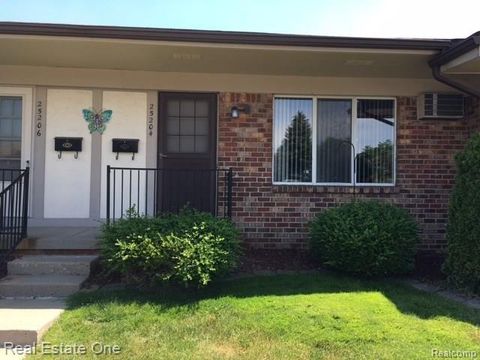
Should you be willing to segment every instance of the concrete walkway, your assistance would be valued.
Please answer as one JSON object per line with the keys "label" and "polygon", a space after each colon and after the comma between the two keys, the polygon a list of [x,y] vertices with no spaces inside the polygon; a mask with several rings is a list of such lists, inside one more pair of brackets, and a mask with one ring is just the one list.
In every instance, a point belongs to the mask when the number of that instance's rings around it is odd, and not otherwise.
{"label": "concrete walkway", "polygon": [[15,341],[15,345],[31,345],[38,342],[43,334],[65,309],[65,303],[63,299],[40,299],[0,299],[0,360],[7,359],[18,359],[22,358],[7,349],[11,341]]}
{"label": "concrete walkway", "polygon": [[0,348],[0,360],[21,360],[26,358],[26,355],[14,354],[11,353],[2,348]]}
{"label": "concrete walkway", "polygon": [[430,293],[434,293],[442,297],[462,304],[468,307],[475,309],[480,310],[480,299],[477,297],[470,297],[462,293],[443,289],[437,286],[416,280],[408,280],[406,283],[417,289]]}

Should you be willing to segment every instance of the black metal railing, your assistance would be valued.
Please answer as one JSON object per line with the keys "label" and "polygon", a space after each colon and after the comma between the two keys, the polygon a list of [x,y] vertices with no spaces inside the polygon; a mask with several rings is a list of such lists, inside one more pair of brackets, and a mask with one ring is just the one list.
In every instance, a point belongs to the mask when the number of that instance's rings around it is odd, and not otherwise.
{"label": "black metal railing", "polygon": [[155,216],[167,212],[177,212],[186,206],[211,213],[216,216],[232,218],[232,203],[233,173],[231,169],[172,169],[150,168],[132,168],[107,166],[106,201],[106,217],[107,223],[113,222],[117,219],[125,217],[130,210],[144,216]]}
{"label": "black metal railing", "polygon": [[0,276],[4,268],[10,254],[14,251],[22,239],[26,237],[27,233],[28,200],[29,180],[29,168],[22,170],[4,169],[0,169],[0,180],[1,184],[0,201]]}

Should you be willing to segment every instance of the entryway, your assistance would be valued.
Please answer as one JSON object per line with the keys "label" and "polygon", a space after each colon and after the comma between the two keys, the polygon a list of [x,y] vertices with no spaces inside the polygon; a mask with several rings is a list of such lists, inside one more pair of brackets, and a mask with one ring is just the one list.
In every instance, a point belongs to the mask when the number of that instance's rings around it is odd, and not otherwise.
{"label": "entryway", "polygon": [[216,187],[217,172],[215,171],[216,145],[216,94],[194,93],[159,93],[159,100],[158,168],[162,169],[159,179],[161,183],[158,190],[157,212],[176,212],[187,205],[202,211],[215,213]]}
{"label": "entryway", "polygon": [[177,212],[186,207],[192,208],[219,216],[231,217],[232,207],[233,174],[231,169],[216,167],[217,125],[217,93],[192,93],[160,92],[158,96],[158,124],[157,159],[156,166],[142,168],[138,167],[107,166],[106,193],[106,218],[108,223],[132,213],[149,216],[155,216],[162,213]]}
{"label": "entryway", "polygon": [[162,213],[178,211],[186,207],[192,208],[219,216],[230,217],[232,213],[232,198],[233,176],[232,169],[216,167],[217,135],[217,93],[197,93],[159,92],[158,97],[158,131],[156,155],[156,166],[146,167],[133,167],[107,166],[106,181],[106,220],[112,222],[129,214],[138,214],[144,216],[155,216]]}

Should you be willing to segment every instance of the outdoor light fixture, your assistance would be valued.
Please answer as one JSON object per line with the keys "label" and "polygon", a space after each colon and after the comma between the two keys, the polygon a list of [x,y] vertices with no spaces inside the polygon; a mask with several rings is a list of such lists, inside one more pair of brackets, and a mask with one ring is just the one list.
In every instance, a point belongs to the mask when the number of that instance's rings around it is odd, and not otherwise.
{"label": "outdoor light fixture", "polygon": [[231,109],[231,116],[234,120],[235,119],[239,117],[241,112],[248,114],[250,113],[250,109],[248,105],[244,104],[246,105],[238,106],[232,106]]}

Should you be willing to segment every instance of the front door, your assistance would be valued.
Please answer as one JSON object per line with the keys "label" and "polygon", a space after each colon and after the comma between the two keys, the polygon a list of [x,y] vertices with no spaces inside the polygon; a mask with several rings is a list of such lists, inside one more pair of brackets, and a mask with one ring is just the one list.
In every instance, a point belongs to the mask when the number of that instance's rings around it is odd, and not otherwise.
{"label": "front door", "polygon": [[187,206],[203,211],[216,213],[216,172],[215,168],[216,150],[216,95],[201,93],[159,93],[159,132],[158,159],[159,169],[158,205],[157,212],[176,212]]}

